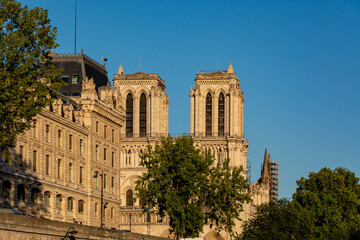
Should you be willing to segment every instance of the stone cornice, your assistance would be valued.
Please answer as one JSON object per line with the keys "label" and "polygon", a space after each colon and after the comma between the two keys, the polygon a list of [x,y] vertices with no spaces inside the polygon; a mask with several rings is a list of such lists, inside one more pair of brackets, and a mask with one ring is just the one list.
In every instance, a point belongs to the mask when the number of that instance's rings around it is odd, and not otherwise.
{"label": "stone cornice", "polygon": [[157,74],[137,73],[133,73],[135,74],[125,74],[121,75],[119,74],[115,74],[113,77],[113,81],[121,81],[121,84],[131,84],[142,85],[147,84],[152,85],[157,84],[162,87],[165,88],[165,82]]}
{"label": "stone cornice", "polygon": [[96,100],[82,99],[81,102],[82,106],[85,111],[91,111],[107,119],[120,126],[123,126],[125,119],[125,115],[121,112],[118,110],[114,108],[110,108],[107,104],[103,103],[98,100]]}
{"label": "stone cornice", "polygon": [[54,121],[59,123],[59,124],[73,129],[85,135],[88,135],[89,133],[88,129],[87,128],[82,126],[78,123],[73,122],[66,118],[59,116],[59,115],[49,111],[50,110],[43,109],[39,114],[50,119]]}

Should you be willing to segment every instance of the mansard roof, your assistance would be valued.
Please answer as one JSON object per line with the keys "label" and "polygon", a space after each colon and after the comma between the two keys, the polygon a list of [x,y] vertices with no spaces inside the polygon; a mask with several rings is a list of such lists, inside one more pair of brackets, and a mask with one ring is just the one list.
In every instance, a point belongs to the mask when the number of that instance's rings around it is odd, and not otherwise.
{"label": "mansard roof", "polygon": [[[61,93],[68,96],[78,96],[81,92],[82,87],[82,83],[86,76],[94,79],[94,82],[97,88],[102,86],[106,86],[110,85],[110,84],[105,67],[105,65],[102,65],[89,57],[83,53],[55,53],[55,52],[51,54],[54,64],[59,68],[63,68],[62,76],[68,76],[68,85],[62,87],[60,90]],[[72,78],[78,76],[79,76],[79,83],[72,82]]]}

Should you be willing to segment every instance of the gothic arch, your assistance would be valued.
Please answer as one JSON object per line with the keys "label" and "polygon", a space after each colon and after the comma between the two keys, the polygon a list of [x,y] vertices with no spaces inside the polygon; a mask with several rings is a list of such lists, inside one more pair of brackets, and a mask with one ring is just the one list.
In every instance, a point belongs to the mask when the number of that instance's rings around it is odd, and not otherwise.
{"label": "gothic arch", "polygon": [[202,91],[203,96],[206,98],[207,94],[210,93],[213,98],[215,95],[215,90],[211,87],[208,86],[204,91]]}
{"label": "gothic arch", "polygon": [[149,89],[143,88],[139,89],[136,91],[136,96],[140,98],[141,94],[144,94],[147,100],[149,98],[150,94],[151,93],[147,90]]}
{"label": "gothic arch", "polygon": [[218,105],[218,120],[217,118],[218,123],[218,127],[217,132],[218,130],[218,136],[224,136],[225,134],[225,94],[222,92],[220,92],[218,96],[218,102],[216,103],[214,103]]}
{"label": "gothic arch", "polygon": [[124,180],[122,185],[124,186],[123,191],[124,192],[128,191],[126,190],[130,188],[133,190],[135,189],[135,183],[138,179],[138,175],[134,175],[136,174],[132,175],[128,177]]}
{"label": "gothic arch", "polygon": [[223,95],[226,96],[227,92],[223,87],[220,87],[216,89],[215,92],[215,96],[217,96],[217,98],[220,94],[221,93],[225,94]]}
{"label": "gothic arch", "polygon": [[125,102],[126,108],[126,137],[133,137],[134,126],[134,97],[132,93],[128,93],[126,96],[126,104]]}
{"label": "gothic arch", "polygon": [[129,93],[133,95],[134,98],[136,94],[136,89],[132,87],[128,87],[130,88],[126,89],[123,96],[125,96],[126,97]]}
{"label": "gothic arch", "polygon": [[206,95],[205,106],[205,128],[206,136],[212,136],[213,115],[213,104],[212,102],[213,96],[209,91]]}
{"label": "gothic arch", "polygon": [[148,109],[147,104],[148,106],[148,100],[145,93],[141,93],[139,99],[139,131],[140,137],[146,137],[147,129],[147,117]]}

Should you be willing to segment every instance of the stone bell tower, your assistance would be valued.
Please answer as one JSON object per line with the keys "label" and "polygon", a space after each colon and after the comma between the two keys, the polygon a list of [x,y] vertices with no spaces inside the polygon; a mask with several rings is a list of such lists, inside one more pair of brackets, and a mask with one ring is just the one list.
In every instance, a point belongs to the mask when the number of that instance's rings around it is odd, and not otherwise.
{"label": "stone bell tower", "polygon": [[[135,183],[138,177],[147,169],[141,166],[141,160],[139,156],[146,151],[148,145],[154,145],[161,141],[161,136],[168,136],[168,106],[169,102],[164,81],[156,74],[150,74],[142,72],[138,72],[130,74],[125,74],[121,64],[117,73],[113,77],[115,106],[125,112],[125,123],[121,130],[120,149],[120,165],[121,169],[120,178],[120,193],[122,202],[121,209],[121,224],[128,224],[129,215],[133,217],[135,222],[141,221],[141,207],[143,203],[141,201],[133,202],[133,198],[135,193]],[[168,228],[165,222],[152,227],[153,233]],[[144,224],[141,231],[146,231],[146,224]]]}
{"label": "stone bell tower", "polygon": [[211,72],[199,71],[198,72],[194,81],[196,85],[191,87],[190,94],[191,99],[190,132],[194,139],[195,143],[199,145],[203,150],[207,150],[214,154],[216,161],[222,163],[225,158],[230,158],[230,162],[231,166],[236,167],[243,166],[244,174],[246,170],[246,160],[248,143],[243,134],[243,113],[244,95],[240,88],[239,80],[234,72],[231,61],[227,70]]}
{"label": "stone bell tower", "polygon": [[114,75],[113,80],[116,98],[116,105],[123,108],[126,113],[126,119],[125,128],[123,128],[122,134],[127,138],[139,138],[163,136],[168,134],[168,105],[169,101],[168,96],[165,92],[165,82],[156,74],[150,74],[142,72],[138,72],[131,74],[125,74],[121,64],[117,72],[119,73]]}

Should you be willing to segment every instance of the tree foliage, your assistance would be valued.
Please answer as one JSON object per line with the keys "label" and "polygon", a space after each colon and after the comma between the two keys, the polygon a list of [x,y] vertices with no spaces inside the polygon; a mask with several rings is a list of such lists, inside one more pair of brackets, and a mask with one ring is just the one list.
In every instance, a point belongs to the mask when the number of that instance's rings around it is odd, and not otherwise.
{"label": "tree foliage", "polygon": [[51,62],[50,54],[50,50],[58,46],[55,42],[56,33],[56,29],[51,26],[47,14],[47,10],[37,7],[29,10],[27,6],[22,6],[14,0],[0,0],[0,83],[0,148],[3,149],[14,146],[16,137],[18,134],[23,132],[30,127],[33,117],[40,112],[43,108],[51,103],[51,96],[54,94],[53,89],[58,89],[61,85],[61,81],[54,76],[61,74]]}
{"label": "tree foliage", "polygon": [[248,221],[244,223],[244,230],[242,235],[242,239],[340,239],[360,239],[360,190],[359,179],[355,177],[354,173],[346,169],[340,167],[333,170],[324,168],[317,172],[311,172],[308,178],[303,177],[296,182],[298,186],[291,202],[284,200],[277,202],[272,202],[259,206],[254,217]]}
{"label": "tree foliage", "polygon": [[251,200],[247,192],[248,186],[240,168],[230,169],[228,159],[222,166],[218,165],[213,167],[214,159],[212,155],[203,152],[195,147],[192,139],[188,137],[182,137],[174,139],[170,138],[162,139],[162,145],[156,145],[154,149],[149,145],[147,152],[141,155],[142,166],[146,167],[148,171],[142,174],[137,182],[138,197],[145,200],[144,212],[149,208],[155,208],[163,219],[166,214],[169,218],[171,231],[175,232],[176,235],[184,237],[197,237],[207,223],[217,230],[225,230],[232,233],[235,218],[240,220],[240,213],[243,209],[242,204]]}
{"label": "tree foliage", "polygon": [[327,168],[321,169],[318,173],[310,172],[308,179],[302,177],[297,183],[298,187],[293,196],[293,201],[299,204],[301,211],[311,216],[311,232],[316,239],[347,239],[352,238],[356,235],[360,236],[360,189],[359,180],[354,173],[344,168],[339,167],[334,170]]}
{"label": "tree foliage", "polygon": [[262,204],[256,207],[256,212],[255,216],[247,221],[243,223],[243,232],[240,238],[246,240],[265,239],[276,239],[280,240],[295,239],[311,239],[311,235],[309,233],[309,225],[307,220],[306,222],[306,217],[299,211],[297,206],[286,199],[280,199],[280,200]]}

